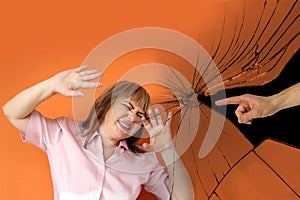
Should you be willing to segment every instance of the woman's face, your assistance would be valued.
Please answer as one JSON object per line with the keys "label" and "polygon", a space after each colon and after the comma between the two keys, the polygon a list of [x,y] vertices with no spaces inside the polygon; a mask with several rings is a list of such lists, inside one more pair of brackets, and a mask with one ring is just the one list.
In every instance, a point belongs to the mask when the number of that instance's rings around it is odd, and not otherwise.
{"label": "woman's face", "polygon": [[120,100],[113,104],[111,108],[107,113],[103,122],[100,127],[103,135],[104,134],[107,138],[114,140],[119,141],[132,136],[139,130],[142,124],[142,120],[145,120],[145,112],[142,108],[137,105],[136,101],[133,101],[129,99],[122,99],[124,100]]}

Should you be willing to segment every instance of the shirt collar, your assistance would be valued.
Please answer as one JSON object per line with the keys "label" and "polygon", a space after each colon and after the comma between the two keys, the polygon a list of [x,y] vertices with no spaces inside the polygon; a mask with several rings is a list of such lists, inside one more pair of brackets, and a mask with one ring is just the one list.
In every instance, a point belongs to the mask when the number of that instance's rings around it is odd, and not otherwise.
{"label": "shirt collar", "polygon": [[121,140],[119,143],[118,148],[123,149],[127,151],[128,151],[128,146],[125,140]]}
{"label": "shirt collar", "polygon": [[[81,142],[82,140],[82,145],[85,146],[88,144],[94,139],[99,136],[102,141],[102,139],[100,133],[97,131],[96,131],[91,135],[89,135],[83,136]],[[127,144],[125,140],[121,140],[119,143],[118,148],[128,151],[128,149],[129,149]]]}
{"label": "shirt collar", "polygon": [[85,146],[91,142],[95,137],[99,136],[101,135],[97,132],[99,131],[95,131],[92,135],[88,134],[84,136],[81,137],[82,146]]}

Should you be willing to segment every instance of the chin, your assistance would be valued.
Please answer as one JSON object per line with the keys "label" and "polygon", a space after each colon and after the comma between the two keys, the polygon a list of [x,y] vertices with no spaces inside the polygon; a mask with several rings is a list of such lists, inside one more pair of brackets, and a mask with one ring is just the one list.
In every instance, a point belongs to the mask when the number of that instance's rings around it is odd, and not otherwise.
{"label": "chin", "polygon": [[133,136],[137,133],[138,129],[137,130],[133,130],[128,133],[121,131],[122,133],[121,132],[122,138],[123,139],[125,139]]}
{"label": "chin", "polygon": [[123,134],[121,135],[125,135],[127,136],[126,138],[133,136],[139,129],[139,127],[138,127],[133,123],[132,122],[124,123],[125,122],[121,120],[117,120],[115,124],[117,129],[119,130],[117,131]]}

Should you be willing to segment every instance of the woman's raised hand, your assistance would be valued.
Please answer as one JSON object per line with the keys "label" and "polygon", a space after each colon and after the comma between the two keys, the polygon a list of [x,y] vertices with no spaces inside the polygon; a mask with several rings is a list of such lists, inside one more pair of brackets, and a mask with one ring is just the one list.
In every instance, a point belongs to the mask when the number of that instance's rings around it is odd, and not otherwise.
{"label": "woman's raised hand", "polygon": [[143,120],[143,124],[150,136],[150,144],[146,143],[143,144],[143,148],[147,151],[160,151],[169,147],[172,143],[172,138],[170,128],[172,114],[169,112],[166,120],[165,124],[164,124],[161,112],[158,108],[154,108],[154,113],[151,108],[148,113],[149,113],[150,122],[146,121],[148,120]]}
{"label": "woman's raised hand", "polygon": [[53,89],[54,93],[57,93],[66,96],[84,96],[84,93],[78,89],[95,88],[102,86],[102,82],[93,82],[91,81],[101,77],[102,73],[96,69],[88,70],[87,71],[88,66],[82,66],[77,68],[61,72],[52,77],[53,85]]}
{"label": "woman's raised hand", "polygon": [[66,96],[83,96],[84,92],[77,90],[83,88],[94,88],[98,87],[102,85],[102,83],[90,81],[98,78],[103,75],[97,70],[85,70],[87,69],[86,65],[78,68],[64,71],[59,73],[52,77],[36,84],[22,91],[15,96],[4,105],[2,109],[5,115],[13,125],[23,133],[26,133],[30,118],[30,114],[35,110],[38,105],[55,94],[57,93]]}

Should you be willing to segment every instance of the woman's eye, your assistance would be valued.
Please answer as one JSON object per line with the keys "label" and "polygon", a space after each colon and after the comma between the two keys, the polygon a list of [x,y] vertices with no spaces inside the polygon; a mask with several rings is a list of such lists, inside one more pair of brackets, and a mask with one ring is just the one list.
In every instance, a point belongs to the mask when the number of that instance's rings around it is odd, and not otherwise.
{"label": "woman's eye", "polygon": [[136,115],[141,119],[143,119],[144,116],[140,115]]}
{"label": "woman's eye", "polygon": [[131,106],[125,104],[121,104],[129,110],[132,110]]}

